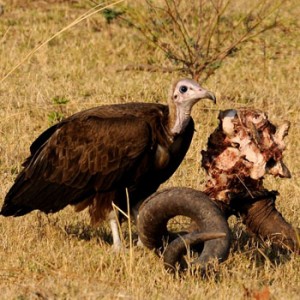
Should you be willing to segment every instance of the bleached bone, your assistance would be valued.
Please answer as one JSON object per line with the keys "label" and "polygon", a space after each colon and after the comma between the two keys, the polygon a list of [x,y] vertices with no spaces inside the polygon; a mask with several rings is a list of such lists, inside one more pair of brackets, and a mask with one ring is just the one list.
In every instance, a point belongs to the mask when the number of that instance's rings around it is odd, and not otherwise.
{"label": "bleached bone", "polygon": [[203,158],[202,165],[206,170],[208,175],[207,186],[208,194],[213,198],[218,199],[223,201],[227,191],[243,189],[257,189],[263,186],[262,180],[266,174],[288,178],[292,175],[283,162],[283,153],[285,146],[283,139],[287,134],[289,126],[287,121],[277,129],[268,119],[267,115],[260,110],[250,109],[234,109],[221,111],[219,115],[219,125],[213,133],[210,138],[207,151],[202,151]]}
{"label": "bleached bone", "polygon": [[288,134],[288,133],[290,126],[290,122],[288,121],[284,121],[284,122],[281,126],[280,125],[276,131],[275,136],[274,134],[274,139],[276,143],[280,149],[284,150],[286,146],[283,140]]}
{"label": "bleached bone", "polygon": [[248,109],[227,110],[219,113],[220,124],[209,138],[207,151],[202,151],[202,165],[207,171],[207,177],[205,193],[216,202],[227,217],[233,214],[241,217],[248,230],[264,239],[270,239],[275,243],[286,246],[291,249],[300,252],[300,245],[297,237],[300,233],[300,230],[295,228],[286,222],[275,206],[276,192],[266,190],[263,184],[263,179],[266,174],[288,178],[291,177],[291,173],[283,161],[283,152],[285,148],[284,138],[288,133],[290,123],[286,121],[278,128],[269,121],[267,115],[259,110],[247,108]]}
{"label": "bleached bone", "polygon": [[232,122],[234,118],[235,118],[237,114],[236,110],[228,110],[223,112],[222,111],[222,115],[220,112],[220,117],[222,120],[222,127],[225,134],[229,137],[233,135],[234,131],[234,125]]}

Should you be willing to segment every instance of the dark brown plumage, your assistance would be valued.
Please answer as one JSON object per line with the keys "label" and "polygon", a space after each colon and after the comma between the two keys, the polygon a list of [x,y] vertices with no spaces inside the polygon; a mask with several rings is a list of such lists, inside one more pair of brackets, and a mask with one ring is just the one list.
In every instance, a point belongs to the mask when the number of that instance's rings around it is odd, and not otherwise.
{"label": "dark brown plumage", "polygon": [[209,98],[215,100],[213,94],[202,89],[198,84],[191,80],[184,79],[175,84],[169,106],[160,104],[140,103],[101,106],[77,113],[46,130],[33,143],[30,148],[30,155],[23,164],[24,168],[17,177],[14,184],[6,196],[1,212],[5,216],[20,216],[37,209],[47,213],[56,212],[68,205],[77,205],[77,211],[89,206],[92,222],[96,223],[107,217],[112,208],[112,201],[122,209],[126,210],[126,199],[125,188],[128,188],[132,208],[156,190],[160,184],[169,178],[179,166],[189,147],[194,132],[194,124],[190,114],[192,106],[202,98]]}

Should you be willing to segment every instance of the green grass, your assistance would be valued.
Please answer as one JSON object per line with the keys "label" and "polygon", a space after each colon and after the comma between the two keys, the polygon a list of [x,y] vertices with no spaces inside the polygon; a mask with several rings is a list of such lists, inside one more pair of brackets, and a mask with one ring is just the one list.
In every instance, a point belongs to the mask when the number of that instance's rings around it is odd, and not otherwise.
{"label": "green grass", "polygon": [[[94,229],[90,227],[87,212],[76,213],[69,207],[58,213],[48,216],[35,212],[20,218],[0,218],[0,282],[1,298],[6,299],[212,299],[250,299],[251,291],[262,291],[264,287],[268,287],[272,299],[298,299],[300,266],[299,256],[274,249],[251,238],[243,231],[243,226],[234,218],[230,219],[234,240],[229,260],[220,266],[219,273],[205,280],[190,271],[179,278],[166,274],[161,260],[148,250],[133,247],[133,258],[129,252],[118,254],[112,253],[110,232],[107,224],[100,228]],[[98,105],[134,101],[165,102],[171,82],[177,78],[176,74],[119,71],[125,64],[144,63],[154,58],[164,63],[165,58],[158,52],[152,53],[152,47],[148,47],[132,28],[122,26],[116,21],[108,25],[102,15],[98,14],[62,34],[43,47],[0,84],[0,205],[21,166],[22,161],[28,156],[30,143],[61,114],[68,116],[78,111]],[[282,25],[248,44],[233,57],[226,60],[224,65],[205,83],[205,87],[215,92],[218,98],[217,107],[207,102],[195,106],[193,114],[197,130],[191,147],[184,162],[171,179],[162,186],[187,186],[202,190],[205,180],[204,172],[200,168],[200,151],[206,147],[207,138],[217,124],[218,110],[244,106],[255,107],[267,112],[271,121],[277,125],[287,118],[292,124],[287,140],[288,146],[285,152],[285,161],[294,176],[290,179],[266,178],[266,187],[280,192],[277,202],[278,208],[289,222],[299,227],[300,160],[299,85],[300,65],[300,8],[297,0],[290,0],[281,11]],[[82,1],[6,1],[5,14],[0,16],[0,79],[38,45],[69,24],[89,8],[88,2]],[[125,243],[129,244],[127,225],[123,224]]]}

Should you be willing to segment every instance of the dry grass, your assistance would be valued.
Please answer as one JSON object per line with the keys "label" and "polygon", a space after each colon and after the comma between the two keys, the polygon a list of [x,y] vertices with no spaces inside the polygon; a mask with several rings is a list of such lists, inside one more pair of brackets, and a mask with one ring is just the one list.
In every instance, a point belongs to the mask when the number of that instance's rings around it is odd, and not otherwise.
{"label": "dry grass", "polygon": [[[248,238],[241,225],[232,218],[231,223],[234,239],[233,250],[227,262],[220,266],[220,274],[204,280],[190,272],[179,278],[166,274],[160,260],[151,252],[134,247],[132,259],[129,252],[118,255],[111,251],[109,231],[105,226],[97,230],[90,228],[86,212],[75,214],[70,207],[50,217],[35,212],[20,218],[0,218],[0,252],[1,256],[0,279],[1,298],[6,299],[201,299],[268,299],[269,292],[271,299],[298,299],[300,290],[299,274],[300,270],[299,256],[282,252]],[[118,103],[132,101],[164,101],[171,81],[176,78],[176,74],[117,72],[120,67],[136,61],[142,63],[151,55],[150,50],[131,28],[123,27],[116,23],[107,25],[100,14],[81,23],[58,37],[42,48],[0,85],[0,199],[4,198],[23,160],[28,154],[29,145],[53,120],[53,113],[58,112],[66,116],[83,109],[107,103]],[[202,189],[205,175],[200,168],[200,150],[204,148],[208,136],[216,125],[218,110],[243,106],[254,106],[268,112],[270,119],[278,124],[286,118],[292,123],[285,158],[294,178],[287,180],[267,178],[266,187],[279,190],[278,207],[288,221],[300,227],[300,205],[297,195],[300,191],[300,163],[299,82],[300,68],[299,7],[298,0],[291,0],[281,12],[283,24],[273,31],[247,45],[244,50],[229,60],[205,85],[216,92],[219,100],[217,108],[207,104],[199,104],[193,112],[197,131],[191,148],[182,166],[164,186],[186,186]],[[70,23],[89,8],[88,1],[51,1],[51,7],[44,1],[28,1],[15,0],[7,2],[5,14],[0,16],[0,55],[1,59],[0,78],[4,77],[6,73],[40,43]],[[54,101],[56,96],[70,101],[60,108]],[[126,243],[130,243],[125,223],[124,231]],[[261,292],[260,297],[255,291]]]}

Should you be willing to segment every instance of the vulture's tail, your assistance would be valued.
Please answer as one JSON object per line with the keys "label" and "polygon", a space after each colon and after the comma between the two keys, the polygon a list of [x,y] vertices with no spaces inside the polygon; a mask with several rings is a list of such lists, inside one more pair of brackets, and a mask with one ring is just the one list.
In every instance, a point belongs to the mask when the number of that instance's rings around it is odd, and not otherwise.
{"label": "vulture's tail", "polygon": [[90,192],[80,190],[74,188],[44,180],[43,178],[35,179],[34,182],[30,179],[26,179],[25,172],[21,172],[16,179],[14,184],[6,195],[3,206],[0,212],[0,215],[7,216],[22,216],[34,210],[39,210],[48,213],[53,213],[59,211],[69,204],[75,204],[89,196]]}
{"label": "vulture's tail", "polygon": [[31,211],[33,209],[17,201],[15,201],[16,196],[19,194],[19,191],[23,190],[24,180],[24,172],[21,172],[16,179],[14,184],[9,191],[6,196],[4,200],[4,203],[0,212],[0,215],[7,216],[20,216],[25,214]]}

